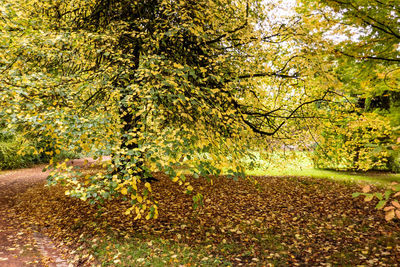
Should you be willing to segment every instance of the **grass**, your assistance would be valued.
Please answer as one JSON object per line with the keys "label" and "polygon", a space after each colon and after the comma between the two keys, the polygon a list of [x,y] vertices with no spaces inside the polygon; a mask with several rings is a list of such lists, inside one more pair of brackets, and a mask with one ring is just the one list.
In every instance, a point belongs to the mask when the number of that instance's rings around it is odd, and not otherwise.
{"label": "grass", "polygon": [[325,178],[337,181],[354,182],[364,182],[371,183],[382,186],[392,182],[400,182],[400,173],[376,172],[361,172],[341,171],[314,169],[312,161],[307,153],[303,152],[291,152],[287,153],[274,153],[267,161],[259,158],[258,161],[258,166],[246,172],[246,174],[254,176],[292,176],[299,177],[304,176],[316,178]]}
{"label": "grass", "polygon": [[[106,239],[100,241],[96,239],[88,241],[91,244],[90,253],[95,256],[99,265],[104,266],[230,266],[235,265],[235,261],[228,259],[232,255],[237,255],[236,262],[245,259],[252,265],[259,265],[259,259],[254,256],[254,246],[243,247],[243,244],[224,240],[216,245],[211,242],[204,242],[193,246],[187,243],[143,233],[132,236],[126,236],[123,239],[114,237],[110,234]],[[274,265],[283,266],[287,260],[286,248],[281,243],[282,240],[276,235],[271,233],[266,233],[263,235],[252,235],[251,237],[259,241],[262,248],[262,256]],[[267,253],[273,251],[275,253]]]}
{"label": "grass", "polygon": [[348,172],[325,170],[321,170],[309,168],[310,169],[284,169],[272,168],[267,170],[259,169],[250,171],[246,174],[250,175],[261,176],[304,176],[318,178],[325,178],[334,180],[339,181],[360,182],[360,181],[377,184],[378,185],[384,185],[393,182],[400,182],[400,174],[386,173],[372,173]]}
{"label": "grass", "polygon": [[[184,265],[189,266],[195,263],[207,266],[232,266],[231,262],[221,256],[211,254],[206,249],[212,246],[201,246],[194,248],[182,243],[176,242],[155,236],[142,234],[134,237],[125,237],[125,240],[110,237],[100,242],[96,240],[92,241],[92,252],[99,263],[103,266],[180,266]],[[230,245],[226,244],[220,249],[229,249]],[[236,243],[231,246],[238,246]]]}
{"label": "grass", "polygon": [[[102,266],[203,266],[231,266],[236,264],[227,258],[228,255],[240,255],[241,258],[249,258],[251,265],[257,265],[259,259],[254,257],[254,249],[251,247],[243,248],[242,244],[233,242],[222,242],[216,245],[207,243],[200,244],[195,247],[192,247],[184,243],[176,242],[151,235],[141,234],[134,237],[126,237],[125,240],[110,237],[100,242],[96,240],[92,241],[91,252],[96,258],[98,263]],[[280,243],[280,239],[273,235],[266,234],[260,238],[260,244],[267,251],[272,249],[277,252],[264,255],[272,264],[281,266],[285,264],[287,256],[285,253],[285,249]]]}

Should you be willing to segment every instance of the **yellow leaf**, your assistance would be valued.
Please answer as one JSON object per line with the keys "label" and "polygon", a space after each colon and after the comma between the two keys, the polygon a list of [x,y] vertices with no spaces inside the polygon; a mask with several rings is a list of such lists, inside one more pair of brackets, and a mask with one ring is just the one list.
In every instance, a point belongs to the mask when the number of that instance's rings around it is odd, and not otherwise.
{"label": "yellow leaf", "polygon": [[125,211],[125,215],[129,215],[131,212],[131,208],[130,208]]}
{"label": "yellow leaf", "polygon": [[372,200],[374,196],[373,195],[369,195],[365,197],[364,201],[367,202],[371,201]]}
{"label": "yellow leaf", "polygon": [[377,73],[378,78],[382,79],[385,78],[386,74],[384,73]]}
{"label": "yellow leaf", "polygon": [[121,194],[126,195],[127,193],[127,188],[124,188],[121,190]]}
{"label": "yellow leaf", "polygon": [[146,188],[151,192],[152,192],[150,183],[146,182],[145,185]]}

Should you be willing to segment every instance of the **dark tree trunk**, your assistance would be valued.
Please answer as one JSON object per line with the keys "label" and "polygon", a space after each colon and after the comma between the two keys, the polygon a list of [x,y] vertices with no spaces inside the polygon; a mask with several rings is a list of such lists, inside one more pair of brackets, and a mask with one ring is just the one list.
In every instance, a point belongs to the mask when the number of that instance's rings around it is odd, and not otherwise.
{"label": "dark tree trunk", "polygon": [[[134,65],[129,68],[130,72],[126,79],[121,79],[117,80],[115,85],[120,88],[120,107],[119,109],[120,121],[123,125],[121,135],[121,141],[120,150],[133,151],[136,153],[134,158],[138,158],[136,162],[133,175],[139,176],[145,181],[152,182],[157,180],[145,172],[144,166],[145,160],[144,153],[139,151],[139,142],[137,138],[135,142],[131,140],[130,134],[134,133],[134,136],[138,137],[141,130],[139,122],[142,120],[142,115],[136,115],[140,108],[140,101],[139,96],[135,95],[135,93],[130,91],[128,85],[134,81],[136,73],[140,63],[140,55],[141,47],[140,40],[136,40],[136,44],[132,44],[132,39],[129,37],[122,36],[120,40],[120,45],[127,47],[125,52],[131,54]],[[120,163],[114,166],[118,166],[113,173],[119,175],[127,166],[131,162],[132,158],[127,158],[126,155],[120,155],[119,159]],[[133,96],[133,99],[129,101],[123,101],[129,96]]]}

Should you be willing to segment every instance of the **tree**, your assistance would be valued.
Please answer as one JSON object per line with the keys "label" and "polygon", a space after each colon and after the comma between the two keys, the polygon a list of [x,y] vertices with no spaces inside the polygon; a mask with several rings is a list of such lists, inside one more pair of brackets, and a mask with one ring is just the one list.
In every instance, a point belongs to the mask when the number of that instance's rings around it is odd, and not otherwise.
{"label": "tree", "polygon": [[[304,64],[304,58],[294,55],[297,51],[289,49],[287,45],[296,35],[291,25],[266,23],[266,5],[257,0],[241,1],[195,1],[155,0],[133,1],[123,0],[55,1],[47,2],[32,0],[28,1],[3,1],[1,26],[3,34],[0,41],[5,52],[1,53],[0,96],[3,116],[11,123],[22,125],[26,132],[36,132],[48,139],[56,154],[65,149],[90,153],[97,157],[112,155],[112,161],[105,163],[106,171],[88,176],[64,163],[52,163],[54,168],[49,183],[61,183],[67,187],[67,194],[92,202],[118,195],[133,203],[126,213],[134,212],[139,219],[148,211],[146,218],[157,217],[157,208],[150,198],[151,184],[147,182],[153,171],[162,171],[184,187],[185,192],[193,191],[187,176],[176,170],[183,165],[191,170],[195,177],[219,175],[224,167],[232,177],[243,176],[242,160],[255,146],[265,141],[265,136],[279,136],[286,125],[306,117],[310,104],[322,101],[328,96],[329,90],[307,90],[300,78],[299,65]],[[194,199],[199,200],[202,195],[195,195]]]}
{"label": "tree", "polygon": [[[399,99],[399,63],[400,57],[398,48],[400,28],[397,22],[399,14],[397,1],[377,1],[328,0],[324,1],[304,1],[298,11],[304,15],[306,27],[316,35],[320,37],[320,42],[315,45],[320,52],[326,54],[332,68],[332,74],[338,80],[336,90],[339,95],[347,97],[345,102],[341,101],[342,108],[331,114],[336,115],[327,123],[322,131],[321,143],[326,149],[320,145],[316,159],[320,166],[327,167],[364,170],[373,169],[398,170],[398,152],[396,152],[396,141],[399,134],[400,121],[398,116],[400,104]],[[331,150],[330,155],[324,150]]]}

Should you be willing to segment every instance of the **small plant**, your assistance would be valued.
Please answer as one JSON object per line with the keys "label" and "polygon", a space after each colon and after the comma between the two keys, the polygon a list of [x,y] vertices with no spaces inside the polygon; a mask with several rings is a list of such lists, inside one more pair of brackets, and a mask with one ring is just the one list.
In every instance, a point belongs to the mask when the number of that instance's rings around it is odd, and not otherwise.
{"label": "small plant", "polygon": [[371,192],[371,186],[369,185],[363,186],[362,193],[358,192],[353,194],[353,197],[365,196],[364,201],[368,202],[376,198],[379,200],[379,201],[375,207],[377,209],[385,211],[385,218],[388,222],[396,218],[400,220],[400,205],[399,201],[400,197],[400,184],[394,181],[384,193],[378,192]]}

